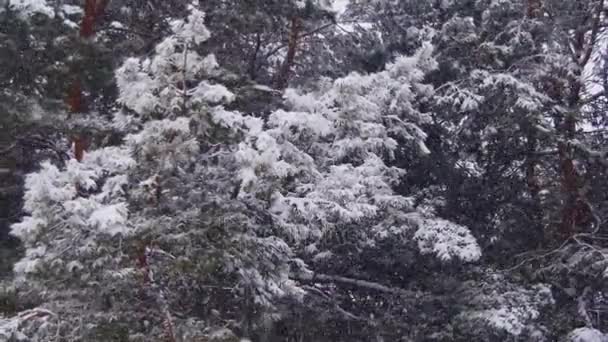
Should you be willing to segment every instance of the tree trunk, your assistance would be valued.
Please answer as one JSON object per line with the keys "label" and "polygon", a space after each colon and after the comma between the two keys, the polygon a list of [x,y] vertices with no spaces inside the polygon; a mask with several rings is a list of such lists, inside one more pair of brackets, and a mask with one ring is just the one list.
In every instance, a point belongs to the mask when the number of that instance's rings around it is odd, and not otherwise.
{"label": "tree trunk", "polygon": [[527,137],[527,155],[525,165],[525,169],[526,181],[530,195],[531,195],[532,199],[537,200],[541,187],[538,178],[536,174],[536,166],[538,163],[536,153],[538,142],[537,133],[531,122],[529,125]]}
{"label": "tree trunk", "polygon": [[[536,200],[540,189],[535,172],[535,168],[537,164],[537,159],[535,155],[537,144],[537,133],[533,122],[529,123],[527,138],[527,152],[526,169],[525,171],[528,188],[532,198]],[[540,14],[542,6],[541,0],[528,0],[526,15],[529,18],[537,18]]]}
{"label": "tree trunk", "polygon": [[[84,13],[80,28],[80,39],[89,39],[93,37],[95,33],[95,25],[104,14],[109,0],[85,0]],[[70,114],[76,114],[81,113],[85,110],[81,79],[82,75],[75,71],[73,76],[73,80],[68,90],[68,97],[67,102]],[[83,159],[88,143],[88,139],[85,133],[81,132],[76,132],[72,137],[72,142],[74,150],[74,156],[79,162]]]}
{"label": "tree trunk", "polygon": [[542,0],[528,0],[527,7],[527,14],[526,12],[527,17],[532,18],[537,18],[540,16],[542,9]]}
{"label": "tree trunk", "polygon": [[295,62],[295,58],[299,42],[301,26],[300,17],[294,16],[291,21],[291,26],[287,54],[285,60],[282,65],[276,80],[276,85],[277,89],[282,89],[286,88],[288,83],[291,71]]}
{"label": "tree trunk", "polygon": [[[563,140],[559,142],[558,148],[560,163],[561,183],[564,200],[560,229],[560,234],[564,238],[568,238],[577,232],[580,225],[590,221],[589,216],[585,209],[586,200],[581,197],[580,188],[580,177],[575,165],[574,158],[574,149],[570,142],[575,138],[577,121],[576,112],[569,112],[563,120],[560,132],[562,136]],[[580,91],[580,85],[573,85],[572,89],[573,93],[569,102],[570,108],[575,109],[578,105],[578,94]],[[577,80],[572,82],[580,83]]]}
{"label": "tree trunk", "polygon": [[578,65],[578,73],[568,80],[569,92],[564,102],[568,109],[568,113],[558,121],[557,130],[561,139],[558,145],[561,179],[561,184],[564,202],[559,233],[563,238],[567,238],[578,232],[580,228],[594,221],[592,208],[582,192],[581,176],[577,170],[574,159],[574,147],[572,143],[576,137],[576,129],[578,122],[578,117],[582,109],[581,94],[584,89],[584,83],[583,71],[591,59],[595,46],[604,7],[604,0],[599,0],[596,4],[589,4],[591,13],[585,21],[585,25],[577,30],[571,40],[573,61]]}

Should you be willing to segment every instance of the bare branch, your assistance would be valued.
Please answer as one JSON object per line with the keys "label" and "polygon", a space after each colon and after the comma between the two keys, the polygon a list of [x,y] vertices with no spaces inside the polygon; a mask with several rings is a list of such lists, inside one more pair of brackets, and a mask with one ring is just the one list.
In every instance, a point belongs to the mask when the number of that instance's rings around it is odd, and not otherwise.
{"label": "bare branch", "polygon": [[[330,27],[335,25],[339,25],[347,23],[354,22],[354,20],[350,20],[352,21],[335,22],[331,22],[327,24],[323,25],[308,32],[302,34],[297,38],[301,39],[313,35]],[[288,47],[289,44],[286,42],[276,47],[272,50],[268,52],[264,55],[264,58],[268,58],[284,48]]]}
{"label": "bare branch", "polygon": [[[570,238],[564,241],[559,247],[548,252],[538,255],[532,257],[524,260],[512,267],[502,270],[504,272],[510,272],[515,270],[523,266],[528,263],[536,260],[540,260],[557,253],[561,251],[570,242]],[[571,237],[574,238],[576,237]]]}
{"label": "bare branch", "polygon": [[408,297],[418,297],[421,295],[417,292],[411,291],[399,288],[386,286],[379,283],[359,279],[315,273],[306,274],[297,276],[296,279],[302,281],[324,283],[334,283],[363,288],[380,292],[398,295],[402,295]]}

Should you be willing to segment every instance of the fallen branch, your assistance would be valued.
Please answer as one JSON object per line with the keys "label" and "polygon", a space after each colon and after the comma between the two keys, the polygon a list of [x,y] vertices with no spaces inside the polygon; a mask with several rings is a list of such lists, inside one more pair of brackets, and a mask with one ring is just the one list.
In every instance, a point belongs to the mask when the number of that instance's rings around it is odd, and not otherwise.
{"label": "fallen branch", "polygon": [[18,314],[23,323],[24,322],[34,318],[50,316],[53,317],[57,317],[59,316],[55,313],[49,310],[41,308],[36,308],[32,309],[26,310]]}
{"label": "fallen branch", "polygon": [[378,283],[359,279],[315,273],[307,273],[295,277],[296,280],[314,283],[334,283],[362,288],[363,288],[380,292],[404,296],[407,297],[420,297],[420,293],[399,288],[391,287]]}

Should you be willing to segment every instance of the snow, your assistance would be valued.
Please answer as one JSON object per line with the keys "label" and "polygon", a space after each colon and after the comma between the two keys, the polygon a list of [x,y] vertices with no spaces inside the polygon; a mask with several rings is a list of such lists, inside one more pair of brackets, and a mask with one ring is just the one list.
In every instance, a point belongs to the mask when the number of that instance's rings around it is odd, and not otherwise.
{"label": "snow", "polygon": [[520,336],[526,327],[526,320],[535,318],[538,316],[538,312],[527,312],[519,308],[500,308],[498,309],[491,309],[476,313],[470,316],[470,319],[483,319],[491,326],[497,329],[502,330],[514,336]]}
{"label": "snow", "polygon": [[341,15],[345,13],[350,2],[350,0],[334,0],[333,3],[333,7],[334,11],[339,15]]}
{"label": "snow", "polygon": [[595,329],[586,327],[581,327],[583,328],[578,328],[571,332],[568,337],[570,342],[608,342],[608,336],[600,331]]}
{"label": "snow", "polygon": [[[155,48],[156,54],[151,58],[144,59],[128,58],[116,72],[116,79],[119,90],[118,102],[146,117],[156,113],[162,113],[166,116],[205,104],[230,103],[235,99],[235,95],[222,85],[211,83],[205,80],[200,81],[190,88],[184,88],[184,81],[194,80],[217,73],[219,66],[213,53],[201,58],[196,49],[197,45],[209,39],[210,34],[204,24],[204,13],[190,6],[190,14],[187,20],[172,20],[171,25],[173,34],[161,41]],[[129,124],[122,119],[115,124]]]}
{"label": "snow", "polygon": [[472,282],[466,287],[474,295],[466,300],[472,305],[480,307],[464,311],[457,316],[475,327],[484,326],[492,330],[498,330],[515,337],[522,336],[540,330],[535,321],[541,316],[541,308],[555,304],[549,285],[539,284],[526,288],[511,282],[503,274],[490,272],[487,278],[480,283]]}
{"label": "snow", "polygon": [[28,273],[35,273],[38,269],[38,267],[41,263],[42,258],[44,257],[47,252],[47,248],[43,246],[32,248],[28,248],[25,252],[25,257],[23,258],[14,265],[14,271],[17,276],[21,276]]}
{"label": "snow", "polygon": [[413,238],[418,242],[418,247],[423,254],[436,254],[441,260],[448,261],[456,258],[468,262],[477,261],[481,256],[481,250],[476,240],[467,228],[446,220],[435,218],[424,218],[419,222],[419,227]]}
{"label": "snow", "polygon": [[117,29],[124,29],[124,25],[121,23],[117,21],[113,21],[110,23],[110,27]]}
{"label": "snow", "polygon": [[[426,74],[437,68],[432,45],[426,42],[413,56],[399,56],[382,71],[371,74],[352,73],[334,81],[321,82],[318,89],[305,93],[291,89],[285,91],[286,109],[276,110],[263,119],[224,109],[218,103],[230,103],[236,97],[227,87],[205,80],[219,68],[214,55],[201,57],[193,46],[210,38],[204,23],[204,13],[192,8],[188,20],[171,21],[173,33],[161,42],[150,58],[128,58],[116,74],[120,104],[138,113],[137,118],[126,110],[115,115],[113,125],[125,133],[124,145],[88,151],[82,161],[70,160],[63,169],[46,162],[26,179],[25,209],[29,215],[12,227],[12,234],[22,239],[26,248],[25,257],[14,266],[18,278],[51,265],[52,271],[87,272],[89,265],[101,269],[106,279],[127,280],[139,272],[134,268],[127,268],[111,255],[89,260],[73,259],[96,252],[110,254],[118,249],[105,243],[108,237],[131,234],[138,228],[160,239],[178,239],[177,235],[163,234],[173,229],[188,229],[189,210],[196,211],[197,227],[207,227],[200,210],[208,203],[194,203],[184,211],[169,207],[181,200],[188,201],[194,182],[212,182],[202,176],[239,178],[241,190],[234,202],[213,192],[213,187],[201,187],[205,198],[217,196],[213,206],[235,205],[240,226],[237,236],[229,236],[240,246],[224,248],[228,254],[234,249],[246,251],[241,264],[230,254],[230,265],[240,273],[242,285],[254,288],[256,303],[270,308],[277,297],[290,296],[302,298],[303,290],[288,276],[293,269],[307,271],[308,265],[297,256],[319,264],[341,256],[332,249],[330,237],[352,232],[355,244],[372,246],[380,240],[389,239],[403,245],[397,247],[435,256],[443,261],[475,262],[481,257],[481,248],[467,227],[435,216],[433,208],[417,207],[417,194],[401,195],[394,187],[402,182],[407,170],[389,165],[405,145],[397,141],[404,139],[422,154],[431,153],[424,143],[427,136],[422,128],[431,116],[422,110],[421,100],[434,95],[434,89],[424,82]],[[539,315],[538,303],[508,303],[502,296],[496,305],[487,305],[467,313],[467,319],[478,320],[515,336],[520,336]],[[535,110],[541,101],[535,91],[507,75],[488,75],[481,71],[475,76],[482,87],[498,89],[506,85],[520,89],[525,94],[514,104],[526,110]],[[464,112],[476,110],[483,98],[454,88],[454,106]],[[161,210],[149,207],[137,196],[146,191],[161,187],[168,194]],[[272,227],[256,228],[255,210],[271,216]],[[210,144],[227,155],[226,160],[202,163],[221,152],[204,153]],[[206,134],[218,124],[228,132],[224,140]],[[464,160],[456,166],[472,171],[479,170],[474,161]],[[335,6],[342,14],[349,1],[338,1]],[[193,81],[190,89],[177,86],[183,80]],[[9,320],[0,320],[0,335],[4,326],[11,328]],[[227,337],[231,331],[215,331],[216,337]],[[178,228],[168,223],[177,222],[172,215],[184,220]],[[177,182],[188,182],[180,188],[170,188]],[[583,330],[576,336],[597,336]],[[187,233],[180,231],[179,239],[190,239]],[[240,213],[241,206],[258,206]],[[206,173],[193,173],[196,168],[205,169]],[[146,256],[155,250],[146,247]]]}
{"label": "snow", "polygon": [[81,6],[78,6],[65,4],[61,6],[62,11],[67,15],[78,15],[83,14],[83,10]]}
{"label": "snow", "polygon": [[27,17],[31,16],[35,14],[43,14],[51,18],[55,17],[54,16],[54,11],[52,7],[44,0],[10,0],[10,5],[13,6],[14,10],[18,11],[22,17]]}
{"label": "snow", "polygon": [[215,331],[211,333],[209,337],[213,340],[222,341],[233,340],[236,338],[233,332],[227,328],[223,328]]}
{"label": "snow", "polygon": [[18,331],[21,319],[18,317],[6,318],[0,317],[0,340],[5,341],[27,341],[27,337]]}
{"label": "snow", "polygon": [[206,82],[201,82],[190,95],[197,101],[203,100],[204,102],[213,103],[229,103],[235,100],[235,95],[231,92],[225,87],[221,85],[214,84],[210,84]]}
{"label": "snow", "polygon": [[252,87],[252,89],[258,90],[264,92],[275,93],[279,92],[279,91],[268,86],[259,84],[254,84]]}
{"label": "snow", "polygon": [[223,127],[232,129],[238,131],[242,130],[249,136],[255,136],[262,132],[264,123],[261,119],[250,116],[244,116],[239,113],[225,110],[222,108],[218,108],[211,113],[211,119],[214,123],[222,125]]}
{"label": "snow", "polygon": [[333,253],[330,251],[324,251],[314,255],[313,260],[315,262],[323,262],[330,261],[327,259],[331,259],[333,257]]}
{"label": "snow", "polygon": [[287,112],[282,110],[278,110],[269,116],[269,124],[270,124],[282,129],[285,134],[292,128],[296,127],[301,130],[304,129],[318,136],[323,137],[332,134],[335,130],[334,123],[329,120],[321,114],[315,113],[293,112],[294,111]]}
{"label": "snow", "polygon": [[[303,93],[288,88],[284,96],[290,110],[277,110],[269,116],[267,131],[259,133],[239,146],[236,156],[242,166],[240,176],[243,181],[240,196],[255,190],[255,185],[263,182],[265,177],[283,179],[290,175],[297,175],[298,186],[290,193],[274,193],[271,211],[286,236],[295,241],[304,241],[322,237],[327,231],[346,224],[359,225],[363,222],[376,222],[364,233],[375,239],[383,239],[397,235],[402,236],[410,231],[411,222],[417,222],[412,242],[425,254],[433,254],[445,261],[455,259],[470,262],[480,259],[481,250],[476,240],[466,227],[436,217],[423,217],[418,213],[406,214],[414,209],[412,199],[395,194],[391,186],[397,183],[406,170],[388,167],[381,156],[392,155],[399,145],[392,136],[398,136],[414,141],[422,154],[431,153],[424,143],[427,134],[417,125],[429,121],[427,114],[418,112],[414,104],[417,98],[431,96],[434,89],[423,84],[425,73],[438,68],[433,56],[433,47],[426,43],[412,56],[401,56],[387,66],[386,70],[373,74],[352,73],[333,82],[322,83],[315,92]],[[403,218],[393,218],[392,224],[383,221],[390,209],[403,210]]]}
{"label": "snow", "polygon": [[158,104],[158,100],[152,95],[153,91],[158,87],[158,83],[142,70],[139,60],[135,58],[128,58],[123,64],[123,66],[117,70],[116,75],[117,84],[120,91],[118,102],[123,104],[137,112],[143,114],[148,114],[152,113]]}
{"label": "snow", "polygon": [[117,204],[109,205],[98,208],[90,215],[89,222],[92,226],[97,228],[100,232],[108,234],[112,236],[120,234],[127,235],[130,231],[127,225],[128,212],[126,203],[119,203]]}
{"label": "snow", "polygon": [[36,238],[43,227],[45,227],[48,223],[45,219],[36,217],[27,216],[22,219],[21,222],[16,223],[11,226],[11,234],[16,237],[17,237],[23,241],[31,240]]}
{"label": "snow", "polygon": [[174,20],[171,24],[172,30],[178,37],[187,41],[192,41],[196,44],[200,44],[209,39],[210,37],[210,33],[204,24],[205,14],[191,6],[190,7],[190,14],[187,21],[181,20]]}

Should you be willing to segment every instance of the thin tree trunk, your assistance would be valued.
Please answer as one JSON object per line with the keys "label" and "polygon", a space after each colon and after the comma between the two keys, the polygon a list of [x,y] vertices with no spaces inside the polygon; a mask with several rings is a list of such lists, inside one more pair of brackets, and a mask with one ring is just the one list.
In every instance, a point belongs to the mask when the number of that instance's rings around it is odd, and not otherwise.
{"label": "thin tree trunk", "polygon": [[[539,163],[539,158],[537,153],[538,145],[538,131],[535,126],[537,121],[532,119],[527,121],[527,130],[526,139],[527,139],[525,167],[525,174],[526,182],[531,199],[532,205],[530,211],[533,228],[539,243],[542,245],[547,239],[543,225],[543,210],[539,196],[541,188],[541,185],[537,173],[537,166]],[[530,19],[536,19],[542,16],[542,0],[528,0],[526,8],[526,17]]]}
{"label": "thin tree trunk", "polygon": [[571,80],[571,95],[568,103],[571,110],[566,116],[560,126],[560,131],[562,138],[558,145],[558,151],[560,162],[561,182],[562,190],[564,197],[564,205],[562,209],[562,215],[560,229],[560,233],[563,238],[568,238],[577,232],[580,225],[591,222],[590,215],[591,214],[586,205],[587,201],[582,195],[580,190],[581,184],[579,172],[577,171],[574,159],[574,147],[571,143],[576,137],[577,114],[580,106],[580,91],[582,87],[579,80]]}
{"label": "thin tree trunk", "polygon": [[262,34],[258,33],[256,35],[256,41],[254,50],[250,58],[249,63],[249,71],[248,69],[249,76],[252,81],[255,81],[257,76],[257,61],[262,42],[261,35]]}
{"label": "thin tree trunk", "polygon": [[593,222],[593,211],[581,190],[581,177],[576,168],[574,157],[574,149],[573,142],[576,137],[576,129],[578,122],[578,116],[582,108],[581,93],[584,89],[583,71],[590,60],[594,50],[600,26],[601,16],[604,6],[604,0],[599,0],[594,6],[590,4],[592,13],[589,14],[590,23],[590,35],[588,27],[582,27],[575,32],[571,40],[573,61],[578,65],[578,73],[569,79],[569,95],[565,102],[569,111],[560,121],[556,128],[561,135],[561,139],[558,145],[562,189],[564,200],[560,229],[560,233],[564,239],[576,233],[580,227]]}
{"label": "thin tree trunk", "polygon": [[536,200],[539,194],[541,187],[538,178],[536,174],[536,167],[538,163],[538,158],[536,154],[538,143],[537,133],[531,123],[529,129],[527,136],[527,157],[525,165],[526,182],[528,187],[529,192],[532,198]]}
{"label": "thin tree trunk", "polygon": [[[95,33],[95,24],[98,23],[103,15],[110,0],[86,0],[84,6],[84,15],[80,27],[80,39],[89,39],[93,37]],[[72,83],[68,90],[68,98],[67,100],[70,113],[75,114],[81,113],[85,110],[81,79],[82,75],[78,72],[74,72]],[[72,143],[74,147],[74,156],[78,161],[82,161],[88,142],[87,135],[81,132],[76,132],[72,138]]]}
{"label": "thin tree trunk", "polygon": [[294,64],[299,42],[301,26],[300,17],[294,16],[291,21],[291,26],[287,54],[285,59],[278,74],[276,84],[277,89],[282,89],[286,88],[288,83],[291,72]]}
{"label": "thin tree trunk", "polygon": [[527,17],[532,18],[537,18],[540,16],[542,9],[542,0],[528,0],[527,7],[527,14],[526,12]]}
{"label": "thin tree trunk", "polygon": [[[558,146],[560,162],[561,182],[562,190],[565,198],[565,202],[562,209],[561,228],[561,234],[565,237],[571,236],[574,232],[579,220],[577,207],[578,197],[578,173],[575,167],[573,158],[572,157],[572,149],[567,141],[561,141]],[[575,126],[575,119],[567,118],[567,126]]]}
{"label": "thin tree trunk", "polygon": [[543,223],[543,218],[544,214],[540,196],[541,185],[537,173],[537,166],[539,162],[537,153],[538,145],[538,133],[532,123],[529,123],[527,135],[527,154],[524,166],[525,166],[525,172],[526,182],[530,196],[531,204],[529,210],[531,222],[531,229],[540,248],[547,239]]}
{"label": "thin tree trunk", "polygon": [[[533,127],[534,122],[530,122],[529,125],[527,137],[527,152],[526,169],[525,171],[528,188],[532,198],[536,201],[540,188],[536,174],[537,157],[535,155],[537,144],[537,133],[535,127]],[[526,15],[529,18],[539,18],[542,6],[542,0],[528,0]]]}

